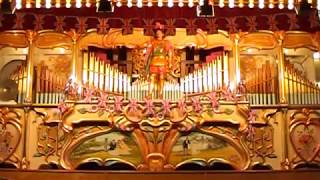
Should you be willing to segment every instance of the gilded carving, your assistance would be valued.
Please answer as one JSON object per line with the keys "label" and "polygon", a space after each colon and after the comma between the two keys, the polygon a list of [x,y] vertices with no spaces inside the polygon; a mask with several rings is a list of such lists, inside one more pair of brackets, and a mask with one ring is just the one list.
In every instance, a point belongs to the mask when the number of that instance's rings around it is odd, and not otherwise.
{"label": "gilded carving", "polygon": [[0,158],[0,163],[6,161],[13,156],[16,160],[14,153],[15,153],[20,142],[22,132],[21,131],[21,115],[17,112],[13,110],[6,107],[4,107],[0,109]]}
{"label": "gilded carving", "polygon": [[296,164],[302,161],[309,163],[314,162],[320,162],[319,156],[320,154],[320,117],[320,113],[314,110],[302,109],[295,112],[291,114],[290,119],[290,124],[289,135],[292,146],[296,153],[296,157],[294,157],[291,161],[292,164]]}

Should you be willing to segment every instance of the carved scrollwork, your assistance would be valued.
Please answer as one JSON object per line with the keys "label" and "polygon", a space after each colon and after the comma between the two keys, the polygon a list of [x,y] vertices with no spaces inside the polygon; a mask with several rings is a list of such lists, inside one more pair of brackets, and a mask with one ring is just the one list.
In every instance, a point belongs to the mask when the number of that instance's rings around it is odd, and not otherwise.
{"label": "carved scrollwork", "polygon": [[21,117],[20,113],[6,107],[0,109],[0,163],[5,161],[7,160],[14,155],[20,142],[21,136],[22,135],[21,128]]}
{"label": "carved scrollwork", "polygon": [[296,156],[291,161],[292,164],[296,164],[302,161],[308,163],[313,163],[311,162],[320,163],[320,113],[314,110],[302,109],[291,114],[290,119],[290,127],[289,131],[290,135],[289,135],[291,143],[296,154]]}

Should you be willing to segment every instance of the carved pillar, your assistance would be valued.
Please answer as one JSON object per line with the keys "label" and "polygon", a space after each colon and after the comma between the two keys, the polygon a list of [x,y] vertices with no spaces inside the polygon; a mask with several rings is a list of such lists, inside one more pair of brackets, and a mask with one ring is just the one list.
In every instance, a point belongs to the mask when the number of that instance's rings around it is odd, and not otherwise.
{"label": "carved pillar", "polygon": [[[240,52],[239,43],[240,35],[238,34],[233,34],[232,33],[231,38],[233,41],[233,56],[235,64],[235,72],[230,71],[230,75],[232,75],[234,76],[233,80],[234,79],[235,86],[233,87],[235,87],[239,84],[241,80],[240,65]],[[231,74],[232,73],[234,74]]]}
{"label": "carved pillar", "polygon": [[277,53],[278,59],[278,68],[279,90],[279,99],[281,104],[286,104],[287,102],[287,100],[285,92],[285,80],[284,63],[284,53],[283,48],[284,32],[279,32],[277,33],[276,33],[278,44],[278,49]]}
{"label": "carved pillar", "polygon": [[26,32],[26,37],[28,41],[28,47],[27,66],[27,77],[26,90],[26,94],[24,100],[25,103],[31,103],[32,101],[32,94],[33,88],[32,90],[33,84],[33,73],[34,67],[33,69],[34,59],[33,57],[34,53],[34,42],[37,35],[37,33],[33,31],[29,30],[27,31]]}
{"label": "carved pillar", "polygon": [[71,29],[68,33],[68,34],[72,39],[72,72],[71,77],[73,77],[75,82],[81,82],[82,78],[81,73],[81,67],[77,67],[81,64],[78,59],[79,54],[78,41],[80,36],[81,35],[77,33],[75,29]]}

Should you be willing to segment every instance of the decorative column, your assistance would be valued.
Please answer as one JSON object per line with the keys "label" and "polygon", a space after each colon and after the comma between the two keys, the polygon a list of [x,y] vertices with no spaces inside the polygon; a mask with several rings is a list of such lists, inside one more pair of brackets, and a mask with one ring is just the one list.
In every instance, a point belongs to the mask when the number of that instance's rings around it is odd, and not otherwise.
{"label": "decorative column", "polygon": [[284,53],[283,48],[284,32],[278,32],[274,35],[276,35],[278,43],[278,50],[277,54],[278,58],[278,68],[279,90],[279,100],[281,104],[286,104],[287,102],[287,100],[285,92],[286,92],[285,85],[285,80],[284,63]]}
{"label": "decorative column", "polygon": [[[236,33],[237,34],[233,34],[229,37],[232,39],[233,43],[233,56],[235,64],[234,64],[235,69],[235,73],[233,74],[234,78],[233,77],[234,87],[237,87],[241,80],[240,65],[240,51],[239,44],[240,34]],[[231,72],[229,69],[230,73],[230,76],[232,76]]]}
{"label": "decorative column", "polygon": [[33,84],[33,76],[34,64],[33,60],[34,50],[34,42],[37,35],[37,32],[29,30],[27,31],[26,32],[26,36],[28,43],[28,48],[27,65],[27,77],[26,90],[26,94],[24,100],[25,103],[32,103],[32,94],[33,88],[32,90]]}
{"label": "decorative column", "polygon": [[81,69],[83,68],[78,68],[79,63],[78,58],[79,53],[78,52],[79,50],[78,45],[78,41],[80,36],[81,35],[77,33],[75,29],[71,29],[68,33],[72,40],[72,74],[71,74],[74,79],[73,80],[78,83],[81,82],[82,78],[81,73]]}

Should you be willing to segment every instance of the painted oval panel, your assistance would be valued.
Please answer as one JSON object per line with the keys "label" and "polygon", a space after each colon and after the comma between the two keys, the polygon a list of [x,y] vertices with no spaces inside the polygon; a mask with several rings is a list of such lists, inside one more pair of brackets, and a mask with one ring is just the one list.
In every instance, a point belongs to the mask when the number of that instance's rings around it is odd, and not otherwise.
{"label": "painted oval panel", "polygon": [[72,164],[80,164],[89,160],[96,160],[101,162],[105,164],[109,160],[119,159],[119,161],[136,166],[142,162],[140,151],[138,147],[131,134],[125,134],[118,132],[113,132],[101,135],[90,138],[86,140],[80,144],[75,148],[71,154],[70,160]]}
{"label": "painted oval panel", "polygon": [[169,159],[169,163],[177,167],[184,163],[188,162],[197,161],[201,160],[205,166],[209,166],[211,163],[211,161],[219,160],[227,163],[232,165],[238,169],[242,169],[241,164],[243,164],[243,159],[239,151],[225,140],[222,138],[198,132],[194,132],[186,136],[181,136],[173,147]]}

